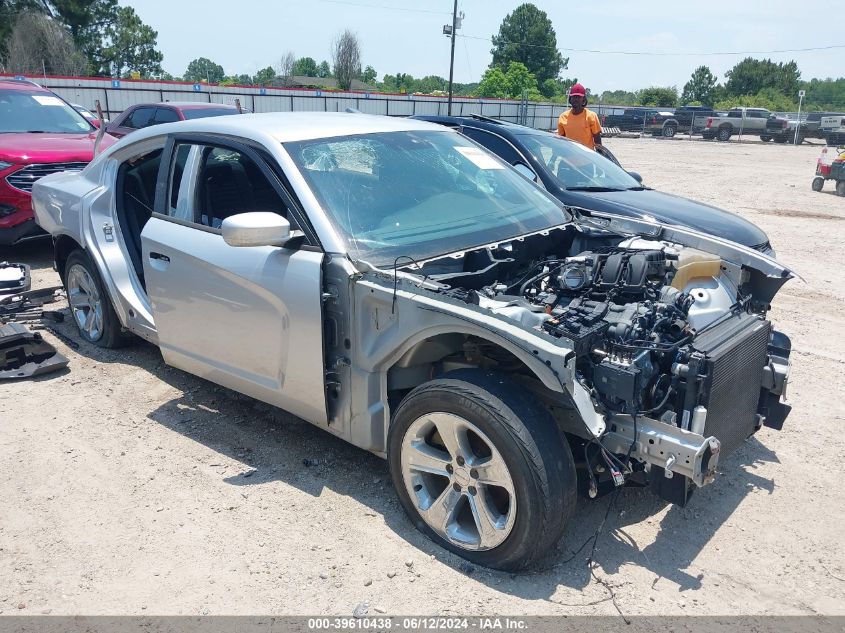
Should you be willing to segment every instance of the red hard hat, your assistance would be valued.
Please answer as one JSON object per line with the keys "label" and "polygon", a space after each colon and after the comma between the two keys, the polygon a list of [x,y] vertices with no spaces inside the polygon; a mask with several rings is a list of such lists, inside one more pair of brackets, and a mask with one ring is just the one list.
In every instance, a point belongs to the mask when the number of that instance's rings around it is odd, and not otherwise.
{"label": "red hard hat", "polygon": [[575,96],[581,96],[586,97],[586,90],[584,86],[580,83],[576,83],[569,89],[568,97]]}

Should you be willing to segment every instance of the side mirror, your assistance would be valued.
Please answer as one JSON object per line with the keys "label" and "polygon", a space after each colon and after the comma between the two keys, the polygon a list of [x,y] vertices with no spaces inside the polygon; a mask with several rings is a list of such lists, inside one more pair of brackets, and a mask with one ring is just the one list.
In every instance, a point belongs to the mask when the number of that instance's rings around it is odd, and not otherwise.
{"label": "side mirror", "polygon": [[262,246],[283,246],[292,238],[289,221],[276,213],[268,212],[250,212],[233,215],[224,219],[221,226],[224,241],[231,246],[239,247]]}
{"label": "side mirror", "polygon": [[515,170],[519,172],[525,178],[532,181],[537,182],[537,175],[531,168],[526,165],[522,163],[515,163],[513,166]]}
{"label": "side mirror", "polygon": [[642,177],[639,173],[631,171],[626,172],[637,181],[637,182],[642,183]]}

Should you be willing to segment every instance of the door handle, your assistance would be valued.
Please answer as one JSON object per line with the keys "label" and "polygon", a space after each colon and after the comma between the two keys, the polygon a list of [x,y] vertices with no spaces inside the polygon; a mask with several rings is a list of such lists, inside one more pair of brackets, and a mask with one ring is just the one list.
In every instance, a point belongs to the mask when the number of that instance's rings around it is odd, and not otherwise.
{"label": "door handle", "polygon": [[156,252],[150,252],[148,257],[152,260],[158,260],[164,263],[170,263],[170,258],[163,254]]}

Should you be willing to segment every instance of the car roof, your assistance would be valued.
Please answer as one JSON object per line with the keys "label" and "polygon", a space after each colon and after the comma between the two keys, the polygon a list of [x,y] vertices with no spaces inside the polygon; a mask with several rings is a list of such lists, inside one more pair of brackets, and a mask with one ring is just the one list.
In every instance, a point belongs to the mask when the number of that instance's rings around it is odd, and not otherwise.
{"label": "car roof", "polygon": [[492,131],[508,136],[516,135],[537,134],[537,135],[546,134],[544,131],[498,119],[486,117],[460,116],[428,115],[420,115],[411,118],[434,123],[446,126],[469,126]]}
{"label": "car roof", "polygon": [[152,126],[134,132],[126,138],[135,142],[169,133],[206,133],[237,136],[256,139],[269,136],[281,143],[296,141],[364,134],[404,131],[444,131],[444,127],[434,123],[402,117],[393,117],[355,113],[305,112],[276,112],[257,114],[253,113],[234,116],[202,118]]}
{"label": "car roof", "polygon": [[130,107],[136,108],[141,107],[166,107],[168,106],[183,109],[206,109],[210,108],[219,109],[219,108],[237,110],[237,107],[233,105],[214,103],[194,102],[187,102],[167,101],[165,102],[146,103],[134,104]]}
{"label": "car roof", "polygon": [[7,89],[14,89],[43,92],[52,94],[52,92],[36,83],[28,80],[24,80],[7,78],[0,78],[0,88]]}

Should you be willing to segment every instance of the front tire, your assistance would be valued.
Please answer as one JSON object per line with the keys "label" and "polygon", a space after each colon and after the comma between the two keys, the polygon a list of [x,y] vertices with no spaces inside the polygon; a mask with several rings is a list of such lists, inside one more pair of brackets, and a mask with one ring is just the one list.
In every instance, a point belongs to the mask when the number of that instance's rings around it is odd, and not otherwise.
{"label": "front tire", "polygon": [[115,312],[98,270],[90,258],[84,251],[77,249],[68,256],[64,270],[64,281],[70,310],[82,338],[88,342],[101,347],[112,348],[124,346],[131,341],[131,335],[124,331]]}
{"label": "front tire", "polygon": [[481,566],[504,570],[520,570],[544,555],[559,539],[576,505],[576,478],[572,453],[549,413],[506,375],[484,370],[458,370],[417,387],[402,401],[394,415],[388,437],[388,459],[392,479],[402,506],[417,528],[439,545]]}

